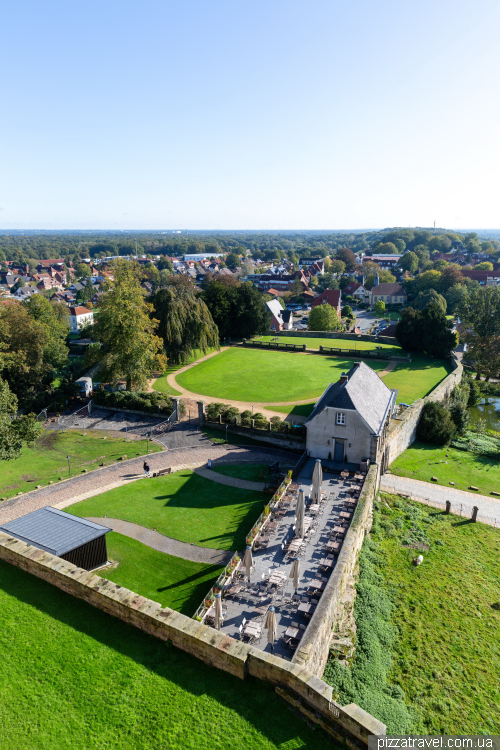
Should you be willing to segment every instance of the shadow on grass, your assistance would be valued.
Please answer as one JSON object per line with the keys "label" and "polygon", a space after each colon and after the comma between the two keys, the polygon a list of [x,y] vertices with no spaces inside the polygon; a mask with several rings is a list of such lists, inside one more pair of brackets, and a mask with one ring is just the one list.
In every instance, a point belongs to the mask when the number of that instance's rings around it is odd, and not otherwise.
{"label": "shadow on grass", "polygon": [[[194,657],[109,615],[41,580],[0,560],[0,588],[23,604],[34,608],[55,620],[115,651],[166,681],[164,688],[168,692],[170,683],[176,688],[186,692],[197,698],[206,695],[239,715],[276,746],[286,746],[294,740],[298,744],[289,745],[304,750],[317,750],[326,746],[341,748],[318,729],[314,731],[289,711],[276,695],[272,687],[253,678],[248,678],[244,681],[207,665]],[[186,734],[190,731],[190,717],[186,716]],[[109,680],[114,681],[114,674],[109,674]]]}
{"label": "shadow on grass", "polygon": [[[200,578],[204,578],[212,573],[214,578],[218,577],[219,573],[222,569],[222,566],[218,565],[213,565],[201,571],[167,586],[161,587],[157,589],[158,592],[162,592],[174,589],[199,579]],[[210,588],[208,581],[204,581],[203,584],[204,590],[208,591]],[[199,600],[200,602],[203,596],[201,595]]]}

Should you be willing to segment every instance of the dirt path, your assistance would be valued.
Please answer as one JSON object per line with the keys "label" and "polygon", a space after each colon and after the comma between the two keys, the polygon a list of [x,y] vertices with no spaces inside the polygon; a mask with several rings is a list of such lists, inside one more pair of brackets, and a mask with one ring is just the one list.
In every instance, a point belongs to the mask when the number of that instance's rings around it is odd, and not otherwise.
{"label": "dirt path", "polygon": [[234,553],[230,551],[217,550],[179,541],[137,524],[117,519],[105,517],[86,517],[87,520],[106,526],[116,532],[138,541],[152,548],[167,554],[195,562],[219,565],[226,565]]}
{"label": "dirt path", "polygon": [[392,371],[397,367],[398,362],[396,361],[389,361],[386,367],[382,371],[378,373],[379,377],[383,377]]}

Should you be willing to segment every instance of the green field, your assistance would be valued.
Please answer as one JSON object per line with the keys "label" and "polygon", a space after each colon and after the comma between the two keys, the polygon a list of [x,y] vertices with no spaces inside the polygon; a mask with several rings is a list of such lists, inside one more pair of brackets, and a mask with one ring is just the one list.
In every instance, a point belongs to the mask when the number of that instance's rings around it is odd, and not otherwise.
{"label": "green field", "polygon": [[269,477],[269,464],[265,463],[244,463],[240,464],[216,465],[212,467],[214,471],[223,475],[237,478],[249,481],[264,482],[265,480],[262,474]]}
{"label": "green field", "polygon": [[[349,698],[387,723],[387,734],[500,734],[500,701],[500,608],[498,602],[498,581],[500,577],[500,531],[490,526],[472,523],[423,505],[382,495],[370,537],[365,541],[360,559],[360,575],[355,609],[358,649],[352,665],[352,678],[338,662],[327,666],[328,680],[339,690],[342,702]],[[417,567],[410,562],[421,551],[424,563]]]}
{"label": "green field", "polygon": [[244,681],[208,666],[193,657],[102,612],[39,579],[0,561],[0,648],[2,655],[2,678],[0,682],[0,750],[139,750],[309,750],[317,750],[332,746],[320,730],[313,731],[288,708],[270,686],[250,678]]}
{"label": "green field", "polygon": [[[356,359],[303,354],[289,352],[252,349],[231,348],[178,375],[178,384],[191,391],[216,399],[236,400],[269,405],[272,409],[290,413],[293,407],[277,408],[280,401],[296,401],[318,399],[330,382],[336,382],[343,371],[349,370]],[[420,355],[412,355],[412,362],[398,364],[396,369],[384,376],[384,381],[388,387],[398,389],[398,402],[409,403],[428,394],[451,370],[451,365],[442,360],[436,360]],[[387,361],[367,361],[369,367],[379,372],[387,367]],[[300,410],[293,413],[305,415],[310,404],[298,405]]]}
{"label": "green field", "polygon": [[180,396],[182,393],[170,385],[167,381],[169,375],[177,371],[188,364],[192,363],[216,350],[213,348],[208,348],[205,353],[201,350],[196,350],[186,363],[177,365],[172,365],[167,368],[166,372],[159,377],[153,384],[153,389],[157,391],[175,396]]}
{"label": "green field", "polygon": [[[434,446],[417,441],[397,458],[390,466],[390,471],[395,475],[430,482],[433,476],[437,477],[439,484],[450,487],[450,482],[454,482],[457,489],[468,490],[470,485],[478,486],[480,494],[489,495],[492,491],[500,492],[500,464],[497,460],[473,453],[452,448]],[[448,458],[446,455],[449,449]]]}
{"label": "green field", "polygon": [[[354,360],[342,358],[253,349],[231,348],[193,367],[177,376],[179,385],[193,392],[219,399],[230,399],[259,403],[277,403],[285,400],[289,401],[302,400],[319,396],[330,382],[337,381],[343,371],[350,369]],[[386,362],[370,362],[370,366],[375,370],[383,370]]]}
{"label": "green field", "polygon": [[[38,484],[45,485],[51,481],[56,482],[61,478],[66,480],[69,476],[67,456],[70,455],[71,476],[82,473],[82,469],[89,471],[99,468],[101,464],[108,465],[125,455],[129,458],[144,455],[147,449],[147,441],[118,439],[108,437],[103,441],[102,436],[88,431],[85,436],[73,430],[65,432],[53,430],[45,430],[33,448],[24,447],[19,458],[11,461],[0,461],[0,497],[9,498],[21,492],[27,492],[34,489]],[[149,441],[149,450],[155,452],[163,450],[162,447]]]}
{"label": "green field", "polygon": [[153,549],[138,541],[113,531],[106,535],[109,560],[118,563],[117,567],[99,571],[99,575],[154,601],[188,615],[192,616],[222,569],[216,566],[188,561]]}
{"label": "green field", "polygon": [[71,506],[68,511],[79,516],[106,516],[136,523],[178,540],[200,546],[224,550],[240,550],[244,547],[247,533],[261,512],[268,497],[263,493],[240,489],[210,481],[186,469],[160,478],[142,479],[125,486],[114,489]]}
{"label": "green field", "polygon": [[381,360],[385,355],[392,353],[399,355],[406,356],[407,352],[403,351],[400,346],[396,345],[378,344],[371,342],[356,340],[324,338],[319,337],[317,338],[284,336],[263,336],[255,337],[255,340],[262,341],[272,341],[277,338],[279,343],[295,344],[306,345],[308,349],[319,349],[320,346],[324,346],[339,349],[355,349],[361,351],[380,351],[380,356]]}

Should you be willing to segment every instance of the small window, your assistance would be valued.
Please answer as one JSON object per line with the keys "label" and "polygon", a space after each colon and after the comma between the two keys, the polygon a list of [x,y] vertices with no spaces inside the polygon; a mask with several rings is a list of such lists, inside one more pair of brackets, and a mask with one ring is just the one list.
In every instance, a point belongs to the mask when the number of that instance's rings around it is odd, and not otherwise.
{"label": "small window", "polygon": [[336,424],[339,425],[345,425],[345,413],[341,413],[339,412],[337,413]]}

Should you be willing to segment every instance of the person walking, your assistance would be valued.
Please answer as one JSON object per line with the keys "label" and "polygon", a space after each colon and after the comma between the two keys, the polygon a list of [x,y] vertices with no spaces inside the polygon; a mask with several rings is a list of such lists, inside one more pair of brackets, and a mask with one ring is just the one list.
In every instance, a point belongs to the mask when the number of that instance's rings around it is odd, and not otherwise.
{"label": "person walking", "polygon": [[150,467],[146,460],[143,465],[143,467],[146,477],[150,477]]}

